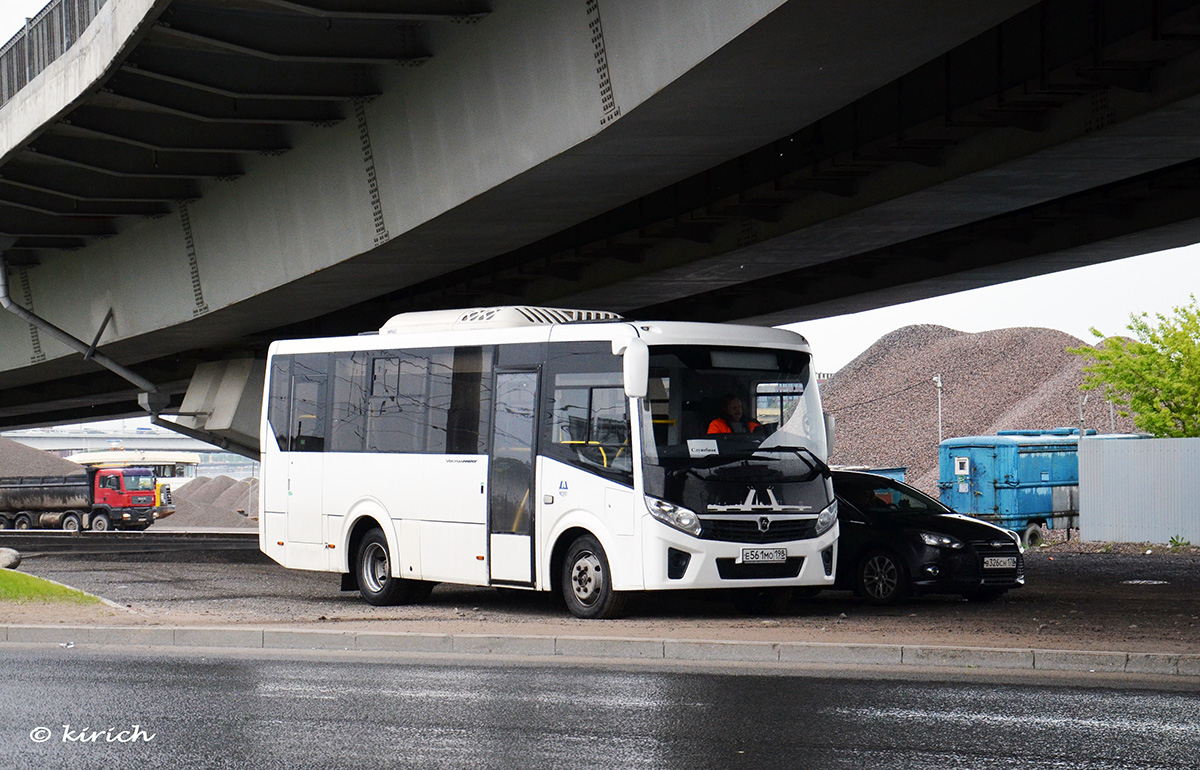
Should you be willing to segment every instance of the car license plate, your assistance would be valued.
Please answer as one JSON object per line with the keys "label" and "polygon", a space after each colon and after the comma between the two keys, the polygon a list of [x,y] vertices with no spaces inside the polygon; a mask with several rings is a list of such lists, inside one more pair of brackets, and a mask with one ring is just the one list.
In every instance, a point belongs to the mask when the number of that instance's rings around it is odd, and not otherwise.
{"label": "car license plate", "polygon": [[1016,556],[1005,556],[1003,557],[983,557],[983,569],[1016,569]]}
{"label": "car license plate", "polygon": [[742,550],[742,563],[784,563],[787,559],[787,548],[764,549],[758,548],[747,548]]}

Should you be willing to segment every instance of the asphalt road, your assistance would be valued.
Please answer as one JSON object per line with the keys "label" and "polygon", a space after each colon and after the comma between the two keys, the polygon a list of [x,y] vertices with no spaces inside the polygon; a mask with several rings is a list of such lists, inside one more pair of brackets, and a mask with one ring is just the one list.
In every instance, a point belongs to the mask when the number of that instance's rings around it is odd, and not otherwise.
{"label": "asphalt road", "polygon": [[[844,592],[825,592],[812,600],[796,601],[778,621],[783,628],[809,632],[812,640],[884,641],[898,639],[986,646],[1195,652],[1200,644],[1200,556],[1054,553],[1052,549],[1027,552],[1028,585],[991,604],[969,603],[958,597],[923,597],[897,607],[874,608]],[[148,541],[95,539],[79,541],[73,550],[57,550],[44,545],[21,549],[26,555],[21,570],[72,585],[161,618],[181,613],[219,623],[305,623],[365,621],[384,619],[440,623],[484,620],[513,625],[513,633],[539,633],[543,624],[573,622],[564,609],[553,607],[544,595],[502,595],[494,590],[442,585],[420,606],[373,608],[353,593],[340,593],[336,575],[284,569],[258,552],[256,538],[207,542],[195,539],[171,548]],[[624,621],[607,624],[601,633],[618,634],[646,625],[645,632],[664,637],[683,627],[727,628],[746,621],[722,597],[687,593],[635,596]]]}
{"label": "asphalt road", "polygon": [[1200,752],[1200,695],[1023,685],[882,681],[721,673],[453,665],[356,659],[246,659],[234,656],[190,657],[149,652],[116,656],[70,649],[8,649],[0,650],[0,756],[6,766],[33,768],[263,768],[376,767],[799,768],[1160,768],[1196,768]]}

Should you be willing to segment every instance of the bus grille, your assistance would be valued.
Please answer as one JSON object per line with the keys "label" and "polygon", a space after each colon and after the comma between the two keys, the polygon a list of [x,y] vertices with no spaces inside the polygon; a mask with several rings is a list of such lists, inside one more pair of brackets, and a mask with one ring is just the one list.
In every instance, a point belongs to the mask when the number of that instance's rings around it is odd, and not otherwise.
{"label": "bus grille", "polygon": [[764,532],[759,529],[759,517],[731,519],[725,518],[705,518],[700,519],[702,527],[700,538],[710,540],[759,544],[809,539],[815,536],[815,519],[769,519],[770,523],[769,528]]}

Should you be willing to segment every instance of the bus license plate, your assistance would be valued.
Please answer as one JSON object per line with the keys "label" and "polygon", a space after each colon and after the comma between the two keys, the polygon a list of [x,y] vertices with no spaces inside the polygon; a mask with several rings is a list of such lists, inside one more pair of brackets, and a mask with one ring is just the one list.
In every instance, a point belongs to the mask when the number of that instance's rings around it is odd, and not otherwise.
{"label": "bus license plate", "polygon": [[983,557],[983,569],[1016,569],[1016,557],[1012,556],[1006,556],[1004,557]]}
{"label": "bus license plate", "polygon": [[746,548],[742,550],[742,563],[783,563],[787,561],[787,548],[764,549],[758,548]]}

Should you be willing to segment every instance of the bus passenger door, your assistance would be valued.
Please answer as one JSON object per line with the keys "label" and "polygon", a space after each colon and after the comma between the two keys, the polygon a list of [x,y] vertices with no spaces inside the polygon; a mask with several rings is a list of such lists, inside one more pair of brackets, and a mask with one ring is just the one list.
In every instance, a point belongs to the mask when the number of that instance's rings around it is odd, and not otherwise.
{"label": "bus passenger door", "polygon": [[293,370],[289,431],[287,521],[288,539],[289,543],[322,544],[322,524],[326,390],[325,354],[296,356]]}
{"label": "bus passenger door", "polygon": [[537,388],[538,376],[537,371],[496,371],[492,432],[488,513],[490,578],[493,583],[533,585],[534,484]]}

